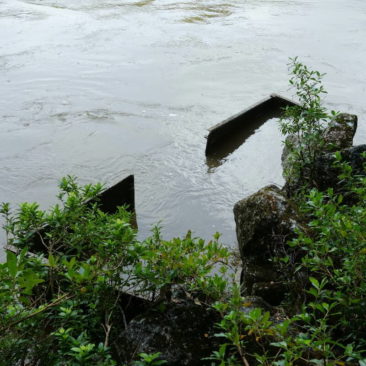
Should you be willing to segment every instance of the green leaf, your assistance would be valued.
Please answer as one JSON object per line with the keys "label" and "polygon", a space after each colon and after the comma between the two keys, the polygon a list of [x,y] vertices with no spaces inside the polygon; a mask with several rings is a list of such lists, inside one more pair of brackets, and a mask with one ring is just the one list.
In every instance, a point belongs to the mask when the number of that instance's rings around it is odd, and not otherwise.
{"label": "green leaf", "polygon": [[318,290],[320,289],[320,285],[318,280],[317,279],[313,277],[309,277],[309,280],[314,287]]}
{"label": "green leaf", "polygon": [[8,250],[7,253],[7,262],[6,262],[8,269],[10,275],[14,278],[15,278],[18,271],[17,261],[17,257],[13,252]]}
{"label": "green leaf", "polygon": [[48,257],[48,263],[50,267],[55,267],[56,263],[55,261],[55,257],[52,254],[51,252]]}

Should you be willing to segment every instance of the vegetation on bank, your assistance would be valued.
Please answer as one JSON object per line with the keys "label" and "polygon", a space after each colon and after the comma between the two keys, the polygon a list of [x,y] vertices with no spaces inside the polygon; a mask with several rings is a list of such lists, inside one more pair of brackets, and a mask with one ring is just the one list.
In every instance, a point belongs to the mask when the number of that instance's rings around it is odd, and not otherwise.
{"label": "vegetation on bank", "polygon": [[334,153],[334,168],[339,170],[339,189],[330,188],[321,192],[316,185],[315,168],[317,160],[328,148],[324,137],[327,125],[336,117],[337,112],[328,112],[321,103],[321,95],[326,93],[321,82],[323,75],[310,69],[295,58],[290,61],[291,76],[290,83],[294,87],[301,105],[287,108],[280,122],[281,132],[287,136],[286,143],[291,164],[287,166],[285,173],[288,183],[301,183],[290,199],[298,206],[303,218],[303,227],[297,230],[297,237],[288,243],[288,254],[274,259],[282,263],[283,270],[292,281],[293,287],[289,289],[287,300],[281,305],[285,312],[285,319],[278,321],[271,319],[269,312],[257,308],[248,313],[242,312],[246,299],[242,297],[238,288],[234,286],[230,300],[218,303],[214,306],[223,314],[223,320],[219,325],[222,331],[219,335],[226,341],[212,358],[218,361],[220,366],[249,365],[274,365],[279,366],[302,365],[366,365],[366,282],[366,176],[353,174],[351,165],[343,161],[341,152]]}
{"label": "vegetation on bank", "polygon": [[[234,287],[231,298],[215,305],[224,318],[219,325],[221,329],[219,336],[224,338],[225,342],[212,358],[218,361],[220,366],[253,365],[273,365],[280,366],[303,365],[366,365],[366,280],[366,177],[352,177],[349,165],[340,162],[343,168],[342,179],[348,179],[348,188],[345,192],[335,194],[332,188],[323,193],[315,189],[303,192],[298,199],[301,204],[302,214],[309,220],[303,231],[299,231],[297,238],[289,242],[289,255],[279,259],[293,284],[287,299],[282,305],[286,315],[280,322],[272,319],[269,312],[265,312],[261,309],[256,309],[248,313],[242,311],[248,300],[240,295],[239,288]],[[352,194],[352,205],[344,204],[344,196]],[[291,262],[296,256],[302,259],[296,263]]]}
{"label": "vegetation on bank", "polygon": [[[84,204],[101,193],[101,185],[79,186],[73,177],[64,178],[60,184],[60,203],[47,212],[40,210],[36,204],[23,204],[14,212],[7,203],[2,205],[8,244],[14,246],[14,251],[8,251],[6,262],[0,265],[0,365],[91,365],[106,366],[117,365],[110,342],[126,321],[126,315],[120,303],[124,292],[136,294],[155,304],[162,300],[169,301],[171,292],[177,289],[196,297],[203,306],[211,306],[221,314],[221,320],[217,325],[217,336],[222,345],[204,362],[222,366],[253,365],[283,366],[298,365],[366,365],[366,213],[366,177],[353,174],[351,166],[343,161],[341,153],[334,153],[342,189],[321,191],[314,186],[314,163],[324,147],[323,133],[327,124],[336,114],[325,110],[321,103],[321,95],[325,93],[321,83],[322,74],[308,69],[295,58],[291,64],[291,83],[296,90],[301,106],[288,108],[281,123],[281,132],[295,136],[286,143],[292,158],[287,173],[290,178],[300,179],[302,186],[292,198],[300,208],[305,223],[296,238],[288,243],[288,253],[277,259],[293,284],[282,307],[284,315],[276,320],[262,308],[244,311],[250,304],[227,272],[231,255],[219,242],[219,234],[208,243],[191,235],[166,241],[162,239],[158,228],[144,241],[137,241],[130,214],[122,207],[114,215],[103,213],[97,203]],[[140,354],[140,360],[130,362],[135,365],[164,365],[164,360],[157,354]],[[39,239],[44,249],[30,255],[35,236]]]}
{"label": "vegetation on bank", "polygon": [[[1,211],[5,218],[8,244],[14,247],[15,252],[8,250],[6,262],[0,265],[0,365],[91,365],[106,366],[115,365],[109,342],[124,328],[128,314],[124,313],[122,301],[124,291],[155,303],[167,298],[172,286],[186,292],[203,294],[202,301],[216,301],[225,288],[225,282],[222,278],[229,256],[228,250],[218,243],[219,235],[207,243],[201,239],[194,238],[188,233],[185,238],[165,241],[160,236],[159,228],[155,228],[153,236],[143,241],[136,240],[136,231],[131,224],[131,215],[122,207],[114,215],[101,212],[97,199],[93,204],[85,204],[98,196],[102,188],[99,184],[80,187],[71,176],[60,181],[60,203],[47,212],[40,210],[37,204],[23,203],[13,214],[8,204],[3,204]],[[136,365],[162,364],[155,355],[141,354],[141,360]],[[44,247],[36,253],[30,254],[35,238],[40,238]]]}

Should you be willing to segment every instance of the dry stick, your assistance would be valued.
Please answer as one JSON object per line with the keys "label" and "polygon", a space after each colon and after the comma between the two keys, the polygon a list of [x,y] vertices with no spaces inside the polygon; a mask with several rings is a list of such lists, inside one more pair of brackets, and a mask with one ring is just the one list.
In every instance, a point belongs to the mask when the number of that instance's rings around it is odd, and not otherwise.
{"label": "dry stick", "polygon": [[102,324],[102,326],[106,334],[104,343],[104,347],[107,348],[108,346],[109,341],[109,337],[112,326],[113,325],[109,324],[109,320],[108,320],[106,325]]}
{"label": "dry stick", "polygon": [[18,320],[11,323],[7,326],[0,329],[0,333],[20,323],[37,315],[52,307],[57,305],[65,300],[68,300],[75,296],[74,295],[72,296],[68,294],[65,294],[58,299],[44,307]]}
{"label": "dry stick", "polygon": [[241,358],[245,366],[250,366],[249,363],[246,358],[244,353],[240,347],[239,346],[238,350]]}
{"label": "dry stick", "polygon": [[122,306],[119,306],[120,310],[122,314],[123,321],[125,329],[127,329],[128,326],[124,310],[123,310]]}
{"label": "dry stick", "polygon": [[105,332],[105,337],[104,346],[105,348],[108,347],[110,331],[111,331],[112,325],[110,324],[110,320],[113,310],[109,313],[108,318],[106,315],[105,324],[102,323],[102,326]]}
{"label": "dry stick", "polygon": [[[119,291],[117,297],[109,314],[107,318],[106,316],[106,321],[105,326],[103,323],[102,326],[104,329],[106,334],[104,343],[104,347],[108,347],[110,333],[112,326],[110,323],[110,320],[113,312],[119,300],[120,296],[120,292]],[[125,319],[124,320],[125,322]]]}
{"label": "dry stick", "polygon": [[43,246],[44,246],[47,251],[49,251],[49,248],[44,241],[42,236],[40,232],[40,228],[38,231],[37,229],[37,233],[40,239]]}

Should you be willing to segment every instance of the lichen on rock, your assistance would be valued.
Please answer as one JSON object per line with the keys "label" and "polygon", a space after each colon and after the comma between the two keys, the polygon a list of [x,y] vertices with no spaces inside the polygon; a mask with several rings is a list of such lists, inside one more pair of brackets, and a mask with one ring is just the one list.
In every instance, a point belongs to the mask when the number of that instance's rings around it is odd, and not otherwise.
{"label": "lichen on rock", "polygon": [[353,144],[353,139],[355,135],[357,129],[357,125],[358,119],[356,115],[352,114],[344,113],[340,113],[331,121],[325,130],[324,134],[325,146],[326,151],[336,151],[351,147]]}
{"label": "lichen on rock", "polygon": [[283,275],[282,268],[272,260],[276,257],[282,257],[286,252],[286,243],[295,236],[295,231],[300,225],[296,208],[291,201],[286,198],[278,187],[271,185],[260,190],[256,193],[236,203],[234,207],[234,213],[238,243],[243,266],[241,281],[243,295],[259,295],[272,305],[276,305],[280,303],[284,296],[286,291],[286,280]]}

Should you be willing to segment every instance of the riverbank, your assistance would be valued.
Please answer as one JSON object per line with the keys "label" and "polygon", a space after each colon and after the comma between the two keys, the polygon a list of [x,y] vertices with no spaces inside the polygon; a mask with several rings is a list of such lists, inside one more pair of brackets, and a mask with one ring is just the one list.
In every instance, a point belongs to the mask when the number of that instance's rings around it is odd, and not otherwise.
{"label": "riverbank", "polygon": [[[0,268],[1,287],[0,308],[1,314],[0,357],[10,365],[25,357],[35,364],[41,359],[51,364],[83,365],[90,364],[101,366],[130,365],[210,365],[214,364],[273,365],[277,364],[306,365],[313,363],[363,365],[364,286],[363,281],[366,268],[363,237],[366,217],[364,168],[366,145],[352,146],[358,117],[341,113],[330,123],[326,130],[327,142],[315,165],[318,180],[311,183],[319,186],[328,181],[322,191],[289,177],[284,188],[269,186],[238,202],[234,208],[242,271],[240,282],[230,282],[225,274],[231,264],[231,253],[218,242],[219,234],[208,244],[188,233],[185,238],[163,241],[158,228],[152,237],[142,242],[136,240],[135,231],[130,224],[131,214],[122,209],[115,213],[103,213],[97,205],[83,204],[100,193],[101,186],[78,187],[73,179],[65,178],[61,183],[62,206],[44,214],[34,205],[23,205],[18,217],[11,215],[6,205],[1,208],[7,219],[10,244],[15,247],[15,253],[8,252],[7,260]],[[26,250],[32,237],[38,233],[44,246],[38,255],[28,256]],[[282,163],[288,167],[291,154],[285,149]],[[43,230],[45,221],[49,230]],[[300,191],[306,186],[305,195]]]}

